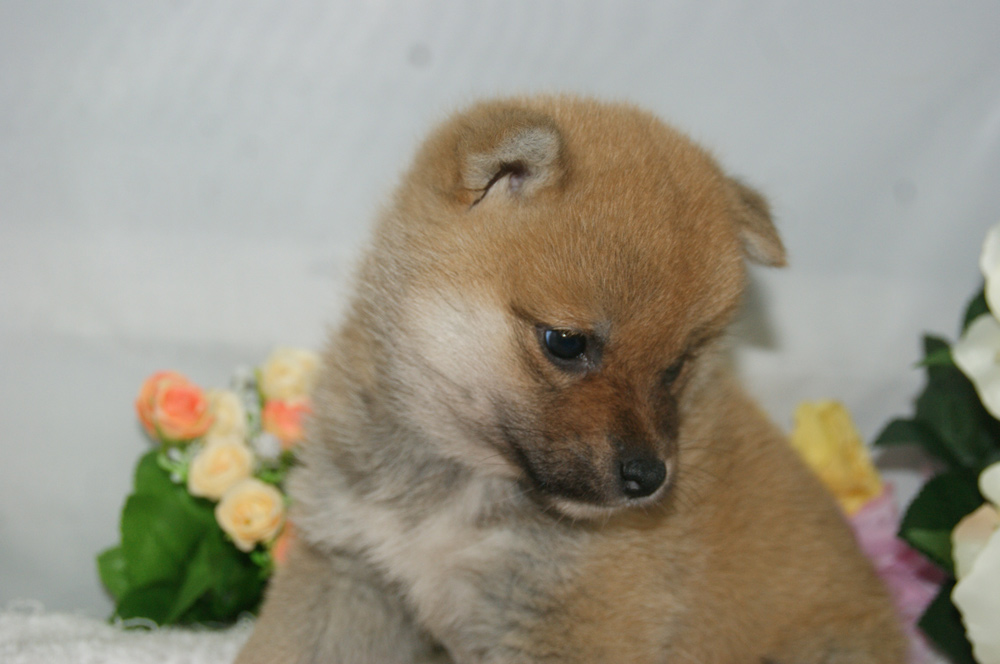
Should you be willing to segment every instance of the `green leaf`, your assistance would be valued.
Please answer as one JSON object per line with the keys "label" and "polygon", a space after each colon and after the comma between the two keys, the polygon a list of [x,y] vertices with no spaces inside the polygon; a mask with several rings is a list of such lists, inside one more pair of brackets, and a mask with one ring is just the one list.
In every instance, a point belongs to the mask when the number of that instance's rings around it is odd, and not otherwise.
{"label": "green leaf", "polygon": [[898,418],[889,422],[876,438],[873,444],[876,446],[885,447],[900,445],[917,445],[928,454],[950,465],[959,465],[959,461],[935,432],[934,429],[917,420]]}
{"label": "green leaf", "polygon": [[938,366],[955,366],[955,362],[951,353],[950,348],[940,348],[925,356],[918,365],[923,367]]}
{"label": "green leaf", "polygon": [[154,621],[158,625],[166,625],[166,618],[177,592],[175,585],[163,583],[134,588],[124,595],[116,607],[115,615],[124,620],[140,618]]}
{"label": "green leaf", "polygon": [[233,543],[225,539],[221,532],[210,540],[215,562],[214,587],[211,596],[213,611],[219,616],[223,616],[229,620],[235,620],[242,612],[255,612],[259,607],[267,581],[261,570],[252,560],[250,555],[237,549]]}
{"label": "green leaf", "polygon": [[985,296],[985,289],[983,289],[968,304],[964,314],[962,328],[963,333],[975,319],[982,315],[990,312]]}
{"label": "green leaf", "polygon": [[153,450],[142,456],[137,465],[134,477],[134,493],[160,495],[170,492],[179,486],[171,481],[169,475],[160,465],[158,460],[159,450]]}
{"label": "green leaf", "polygon": [[209,548],[203,540],[183,572],[183,579],[179,586],[178,591],[170,610],[165,620],[169,624],[177,622],[212,586],[214,572]]}
{"label": "green leaf", "polygon": [[920,628],[933,644],[941,650],[952,664],[975,664],[971,646],[966,636],[960,613],[951,601],[951,593],[954,586],[954,581],[944,584],[938,594],[925,611],[918,624]]}
{"label": "green leaf", "polygon": [[954,565],[951,553],[952,548],[951,539],[951,531],[946,529],[940,529],[908,528],[905,533],[905,539],[913,548],[919,551],[936,564],[945,569],[952,571]]}
{"label": "green leaf", "polygon": [[[983,430],[990,431],[995,425],[995,420],[985,411],[971,382],[954,366],[935,365],[928,367],[928,381],[923,393],[917,398],[915,419],[934,431],[935,435],[943,442],[954,461],[963,467],[977,471],[982,469],[997,447],[997,438],[988,434],[984,436]],[[930,347],[928,354],[936,352],[938,347]]]}
{"label": "green leaf", "polygon": [[951,555],[950,534],[957,523],[965,516],[979,507],[984,502],[976,483],[976,474],[960,470],[940,474],[928,481],[909,506],[900,526],[900,537],[954,575],[954,566]]}
{"label": "green leaf", "polygon": [[949,349],[950,347],[947,341],[942,338],[931,335],[925,335],[923,338],[923,347],[925,357]]}
{"label": "green leaf", "polygon": [[129,584],[126,571],[126,560],[120,547],[114,547],[106,550],[98,556],[97,563],[100,579],[107,590],[115,600],[119,600],[129,589]]}
{"label": "green leaf", "polygon": [[185,511],[168,497],[138,494],[128,498],[122,516],[122,550],[125,558],[130,586],[140,587],[160,582],[175,582],[181,578],[183,569],[201,534],[202,528],[193,527]]}

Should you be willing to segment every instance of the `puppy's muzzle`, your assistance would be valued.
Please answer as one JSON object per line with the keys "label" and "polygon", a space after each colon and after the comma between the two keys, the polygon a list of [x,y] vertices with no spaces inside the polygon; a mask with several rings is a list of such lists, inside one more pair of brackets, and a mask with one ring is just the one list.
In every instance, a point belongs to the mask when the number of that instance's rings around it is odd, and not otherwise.
{"label": "puppy's muzzle", "polygon": [[658,490],[665,482],[667,473],[665,462],[655,457],[641,456],[622,459],[620,466],[621,489],[624,495],[633,499],[643,498],[649,496]]}

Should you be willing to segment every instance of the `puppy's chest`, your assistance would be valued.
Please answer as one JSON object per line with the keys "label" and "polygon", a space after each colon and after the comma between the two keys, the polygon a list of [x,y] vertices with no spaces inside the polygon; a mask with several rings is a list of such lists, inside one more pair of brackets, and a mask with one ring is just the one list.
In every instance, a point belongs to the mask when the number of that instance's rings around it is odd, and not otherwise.
{"label": "puppy's chest", "polygon": [[341,504],[341,536],[349,537],[354,548],[402,588],[422,623],[443,639],[450,633],[466,633],[469,625],[475,625],[477,630],[503,632],[515,629],[517,623],[533,621],[533,615],[553,603],[560,576],[566,574],[571,556],[552,556],[558,537],[540,541],[538,530],[513,522],[498,519],[484,525],[480,512],[485,508],[481,491],[472,488],[443,502],[417,519],[409,509],[391,507],[350,499]]}

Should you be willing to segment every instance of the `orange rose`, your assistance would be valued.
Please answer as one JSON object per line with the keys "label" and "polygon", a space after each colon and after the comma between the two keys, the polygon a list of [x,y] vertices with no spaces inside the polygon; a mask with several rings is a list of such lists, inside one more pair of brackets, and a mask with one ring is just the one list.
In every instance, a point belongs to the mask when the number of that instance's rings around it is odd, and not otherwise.
{"label": "orange rose", "polygon": [[213,419],[208,406],[208,402],[202,390],[178,372],[157,372],[146,380],[142,386],[135,404],[140,421],[151,437],[168,442],[177,442],[188,441],[203,435],[212,423]]}
{"label": "orange rose", "polygon": [[266,402],[262,414],[262,425],[264,430],[281,440],[282,448],[287,450],[304,438],[304,419],[311,411],[308,401],[303,399],[283,400],[273,400]]}

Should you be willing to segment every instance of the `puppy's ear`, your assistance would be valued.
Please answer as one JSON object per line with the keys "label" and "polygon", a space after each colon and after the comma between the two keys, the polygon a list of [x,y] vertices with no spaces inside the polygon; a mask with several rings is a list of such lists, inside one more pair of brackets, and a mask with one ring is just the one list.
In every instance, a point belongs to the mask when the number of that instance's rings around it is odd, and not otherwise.
{"label": "puppy's ear", "polygon": [[563,139],[553,120],[546,115],[525,109],[505,107],[495,108],[487,107],[469,115],[459,128],[457,144],[459,179],[458,195],[467,205],[475,205],[489,198],[528,199],[541,190],[558,184],[564,176],[563,155]]}
{"label": "puppy's ear", "polygon": [[784,246],[773,223],[767,201],[760,193],[736,179],[729,178],[731,194],[732,213],[747,256],[756,262],[773,267],[780,267],[786,265],[786,255]]}

